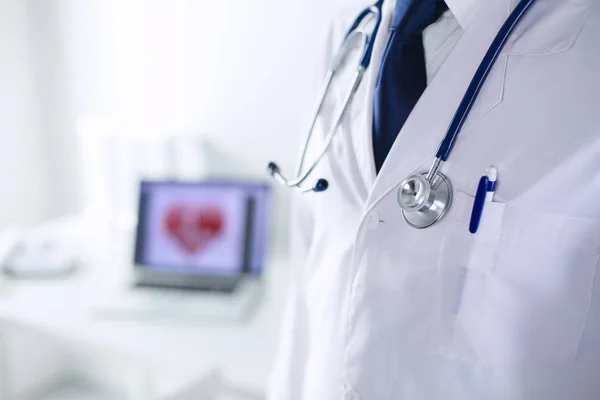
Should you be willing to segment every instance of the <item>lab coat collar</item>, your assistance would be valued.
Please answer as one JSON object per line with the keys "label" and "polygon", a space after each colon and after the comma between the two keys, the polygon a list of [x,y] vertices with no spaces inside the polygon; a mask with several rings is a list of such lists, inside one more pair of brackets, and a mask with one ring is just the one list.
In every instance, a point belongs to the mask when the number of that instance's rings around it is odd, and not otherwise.
{"label": "lab coat collar", "polygon": [[463,29],[465,29],[473,17],[477,6],[481,4],[483,0],[444,0],[453,14]]}

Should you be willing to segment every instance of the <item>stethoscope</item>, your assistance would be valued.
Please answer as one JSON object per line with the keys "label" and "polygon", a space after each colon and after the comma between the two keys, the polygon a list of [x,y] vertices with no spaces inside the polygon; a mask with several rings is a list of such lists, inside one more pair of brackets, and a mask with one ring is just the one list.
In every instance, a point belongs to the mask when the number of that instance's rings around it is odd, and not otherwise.
{"label": "stethoscope", "polygon": [[[480,92],[508,39],[524,16],[537,0],[521,0],[503,24],[489,48],[468,87],[445,136],[440,144],[430,169],[426,172],[411,175],[400,183],[397,195],[397,200],[405,220],[411,226],[418,229],[428,228],[442,219],[452,205],[453,193],[450,179],[440,171],[443,163],[447,161],[458,136]],[[353,25],[340,49],[340,54],[345,55],[349,36],[359,32],[365,39],[365,55],[356,73],[352,88],[344,101],[342,110],[339,114],[333,127],[327,135],[324,148],[315,161],[306,172],[301,172],[312,131],[331,82],[333,75],[338,68],[341,60],[338,55],[328,76],[324,93],[321,99],[317,113],[314,117],[298,168],[297,179],[287,181],[281,174],[276,163],[270,163],[268,168],[271,175],[279,182],[288,187],[296,187],[306,191],[322,192],[328,188],[328,182],[320,178],[312,189],[299,188],[322,158],[329,147],[348,106],[370,61],[374,38],[381,22],[381,9],[382,1],[378,1],[375,5],[362,12]],[[370,13],[377,13],[378,17],[376,29],[369,37],[357,28],[361,21]]]}
{"label": "stethoscope", "polygon": [[[277,164],[273,162],[269,163],[268,170],[271,176],[284,186],[297,188],[304,192],[322,192],[328,189],[328,181],[320,178],[312,188],[302,188],[301,186],[321,160],[328,150],[352,99],[361,82],[363,76],[371,61],[374,43],[382,18],[382,10],[383,0],[379,0],[373,5],[363,10],[358,16],[347,33],[341,47],[333,58],[332,65],[327,74],[317,109],[312,120],[301,155],[295,178],[288,180],[282,174]],[[308,148],[314,129],[317,120],[330,89],[331,84],[336,74],[339,70],[344,60],[349,53],[355,40],[362,40],[362,55],[352,80],[350,89],[346,95],[341,110],[337,116],[333,125],[326,135],[323,146],[315,160],[306,171],[302,172]],[[375,25],[370,35],[358,27],[369,16],[375,16]]]}

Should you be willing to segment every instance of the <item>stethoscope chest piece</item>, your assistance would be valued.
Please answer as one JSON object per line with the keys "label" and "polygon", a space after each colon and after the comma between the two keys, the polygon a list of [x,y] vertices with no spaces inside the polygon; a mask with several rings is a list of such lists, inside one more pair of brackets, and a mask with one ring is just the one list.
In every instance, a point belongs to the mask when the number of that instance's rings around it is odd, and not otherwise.
{"label": "stethoscope chest piece", "polygon": [[397,201],[401,208],[403,216],[407,223],[414,228],[419,229],[427,228],[433,225],[443,218],[452,203],[452,186],[449,179],[444,175],[438,172],[429,180],[426,173],[418,175],[413,175],[402,181],[397,193]]}

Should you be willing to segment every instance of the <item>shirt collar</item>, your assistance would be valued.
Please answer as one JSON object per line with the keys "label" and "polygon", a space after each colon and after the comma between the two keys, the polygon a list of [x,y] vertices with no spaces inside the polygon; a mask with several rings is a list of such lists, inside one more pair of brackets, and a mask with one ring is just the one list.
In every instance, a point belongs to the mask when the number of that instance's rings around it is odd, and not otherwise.
{"label": "shirt collar", "polygon": [[[478,6],[482,4],[484,0],[445,0],[450,10],[462,28],[465,29],[473,17]],[[396,0],[391,0],[387,1],[384,1],[384,10],[393,14],[395,10]]]}
{"label": "shirt collar", "polygon": [[459,23],[463,29],[468,25],[472,18],[476,9],[476,5],[480,4],[483,0],[445,0],[448,6],[452,13]]}

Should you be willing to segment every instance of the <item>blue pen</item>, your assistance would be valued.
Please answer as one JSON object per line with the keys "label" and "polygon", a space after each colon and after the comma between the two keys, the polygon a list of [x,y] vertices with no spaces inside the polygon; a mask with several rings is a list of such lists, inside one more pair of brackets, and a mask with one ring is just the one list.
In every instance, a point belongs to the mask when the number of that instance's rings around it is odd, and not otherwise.
{"label": "blue pen", "polygon": [[496,190],[498,173],[497,168],[493,167],[486,168],[485,175],[481,177],[478,187],[474,203],[469,227],[469,231],[473,234],[477,232],[482,218],[484,206],[486,202],[492,202]]}

